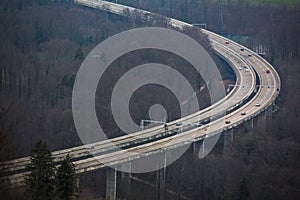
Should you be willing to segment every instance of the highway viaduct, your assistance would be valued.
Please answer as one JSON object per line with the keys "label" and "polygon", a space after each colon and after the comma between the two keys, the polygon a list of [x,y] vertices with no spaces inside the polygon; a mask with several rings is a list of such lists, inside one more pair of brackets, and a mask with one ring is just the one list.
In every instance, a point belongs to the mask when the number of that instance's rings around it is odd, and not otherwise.
{"label": "highway viaduct", "polygon": [[[103,141],[87,145],[52,152],[56,162],[61,161],[68,153],[73,158],[76,169],[79,174],[103,168],[106,170],[106,199],[116,199],[116,190],[117,170],[106,166],[115,166],[122,171],[131,172],[131,161],[156,154],[160,154],[160,160],[157,161],[156,165],[166,164],[174,148],[179,148],[187,143],[193,145],[193,152],[197,154],[202,151],[206,152],[206,147],[204,141],[205,138],[213,137],[217,131],[222,131],[223,144],[225,149],[228,144],[233,141],[234,135],[234,129],[239,126],[243,126],[251,133],[255,126],[262,130],[266,129],[266,119],[272,115],[272,107],[280,91],[281,84],[279,75],[276,71],[267,61],[251,50],[235,42],[204,29],[199,29],[202,33],[207,34],[214,50],[221,57],[231,66],[237,78],[237,80],[231,91],[222,99],[213,105],[198,112],[175,121],[168,123],[169,131],[162,133],[160,127],[156,127],[140,132],[133,133],[131,136],[123,136],[111,139],[110,142]],[[146,22],[151,20],[156,14],[126,6],[105,1],[85,0],[74,0],[75,4],[93,8],[127,17],[138,18]],[[5,162],[1,164],[1,168],[11,173],[4,179],[14,185],[19,185],[24,183],[24,177],[29,173],[25,169],[25,165],[30,162],[30,157],[25,157]],[[165,195],[165,183],[166,165],[162,165],[157,172],[157,199],[164,199]],[[211,118],[211,110],[218,107],[225,108],[226,115],[221,118],[213,120],[203,126],[198,126],[190,127],[191,124]],[[174,19],[164,17],[168,22],[168,26],[181,29],[185,27],[193,27],[193,25]],[[121,172],[121,178],[130,187],[131,173]],[[189,127],[183,127],[180,134],[171,134],[173,129],[178,131],[177,122],[189,124]],[[120,147],[126,148],[126,151],[118,151],[111,146],[111,142]],[[126,153],[128,151],[138,151],[138,156]],[[96,152],[98,156],[89,156],[91,151]],[[134,136],[142,136],[144,137],[136,139]],[[156,140],[152,140],[157,137],[162,139]],[[218,129],[222,123],[222,130]],[[230,123],[223,123],[230,120]]]}

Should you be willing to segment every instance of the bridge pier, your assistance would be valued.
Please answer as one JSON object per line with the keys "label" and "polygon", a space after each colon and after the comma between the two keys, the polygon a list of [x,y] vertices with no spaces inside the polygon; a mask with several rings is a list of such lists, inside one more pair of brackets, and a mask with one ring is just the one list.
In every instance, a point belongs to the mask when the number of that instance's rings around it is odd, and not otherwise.
{"label": "bridge pier", "polygon": [[106,200],[116,200],[116,190],[117,174],[117,170],[116,170],[112,168],[108,167],[107,169],[106,167]]}
{"label": "bridge pier", "polygon": [[[214,149],[216,144],[218,143],[219,139],[219,137],[222,137],[222,133],[221,132],[217,132],[207,137],[205,137],[199,141],[194,142],[193,145],[193,154],[194,154],[200,158],[200,159],[205,157],[207,155]],[[222,152],[222,149],[218,149],[221,150]],[[221,146],[220,146],[221,148],[223,147]]]}
{"label": "bridge pier", "polygon": [[131,187],[131,163],[129,162],[127,163],[125,163],[120,166],[120,173],[121,179],[120,181],[121,191],[125,198],[129,198],[128,197],[130,193]]}
{"label": "bridge pier", "polygon": [[158,168],[159,166],[159,170],[156,171],[156,199],[159,200],[165,200],[166,196],[166,175],[167,171],[166,166],[168,162],[167,161],[172,155],[171,156],[172,152],[170,151],[169,151],[162,153],[164,154],[162,157],[158,156],[157,163]]}
{"label": "bridge pier", "polygon": [[156,199],[159,200],[164,200],[165,198],[166,178],[166,167],[164,167],[162,168],[158,170],[157,169],[156,176]]}
{"label": "bridge pier", "polygon": [[[76,180],[76,186],[78,190],[79,193],[80,189],[80,175],[79,175]],[[77,199],[78,199],[78,198],[77,197]]]}
{"label": "bridge pier", "polygon": [[198,157],[199,153],[199,152],[201,148],[203,144],[204,146],[204,141],[202,140],[197,141],[193,142],[193,146],[192,151],[193,149],[193,155],[197,155]]}
{"label": "bridge pier", "polygon": [[269,106],[266,110],[268,119],[269,118],[272,118],[273,112],[273,106]]}
{"label": "bridge pier", "polygon": [[253,134],[254,122],[252,117],[251,119],[250,119],[244,123],[244,132],[246,133]]}
{"label": "bridge pier", "polygon": [[233,136],[234,132],[232,131],[234,131],[232,127],[231,129],[227,130],[228,131],[223,132],[223,152],[224,152],[228,149],[230,145],[233,141]]}
{"label": "bridge pier", "polygon": [[274,105],[270,106],[266,109],[265,113],[266,111],[267,118],[266,116],[267,125],[267,129],[268,131],[271,124],[272,126],[271,122],[272,123],[273,107],[273,106]]}
{"label": "bridge pier", "polygon": [[257,118],[257,123],[256,127],[258,131],[260,131],[265,132],[266,130],[267,113],[266,111],[265,111],[261,113],[260,113]]}

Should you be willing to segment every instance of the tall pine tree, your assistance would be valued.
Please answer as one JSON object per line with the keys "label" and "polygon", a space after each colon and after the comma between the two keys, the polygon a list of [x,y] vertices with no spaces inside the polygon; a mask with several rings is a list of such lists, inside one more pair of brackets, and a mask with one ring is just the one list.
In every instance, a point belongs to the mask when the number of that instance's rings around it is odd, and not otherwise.
{"label": "tall pine tree", "polygon": [[247,178],[243,177],[240,187],[239,196],[239,200],[245,200],[249,199],[249,192],[246,179]]}
{"label": "tall pine tree", "polygon": [[50,151],[45,143],[40,140],[33,151],[35,155],[31,156],[31,163],[27,166],[27,170],[31,173],[26,177],[25,182],[28,187],[26,193],[29,198],[33,200],[50,200],[55,199],[55,167],[53,158]]}
{"label": "tall pine tree", "polygon": [[57,196],[62,200],[69,200],[73,199],[78,195],[77,178],[78,178],[76,174],[75,166],[70,160],[69,154],[68,154],[61,164],[57,171],[56,181],[57,189]]}

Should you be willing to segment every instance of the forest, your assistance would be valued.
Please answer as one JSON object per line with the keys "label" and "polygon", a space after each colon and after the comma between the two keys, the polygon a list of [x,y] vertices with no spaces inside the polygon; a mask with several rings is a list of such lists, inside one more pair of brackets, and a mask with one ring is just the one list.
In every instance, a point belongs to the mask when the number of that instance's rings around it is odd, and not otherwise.
{"label": "forest", "polygon": [[[135,0],[117,0],[122,3],[192,23],[206,23],[208,29],[225,36],[234,38],[248,47],[265,53],[265,57],[279,72],[282,83],[281,93],[276,103],[279,109],[268,122],[266,131],[254,130],[253,134],[236,134],[231,147],[221,154],[218,147],[204,159],[195,158],[189,151],[178,160],[167,168],[167,199],[298,199],[300,192],[300,147],[299,103],[300,101],[300,37],[300,9],[298,0],[282,1],[252,1],[167,0],[151,0],[147,1]],[[84,8],[73,4],[72,1],[54,0],[1,0],[0,5],[0,109],[0,145],[1,161],[14,158],[30,155],[36,143],[40,140],[45,141],[51,150],[63,149],[81,144],[72,119],[71,103],[71,94],[76,73],[87,54],[98,44],[107,38],[130,28],[147,26],[141,22],[91,9]],[[145,174],[132,174],[132,184],[130,193],[122,192],[122,185],[118,185],[118,198],[123,199],[155,199],[155,172]],[[80,199],[90,199],[103,198],[105,191],[103,180],[105,176],[102,171],[97,171],[80,176]],[[168,56],[165,62],[180,66],[185,64],[169,55],[163,55],[159,52],[153,53],[135,53],[146,62]],[[222,60],[218,60],[224,80],[231,82],[235,80]],[[99,117],[106,118],[104,112],[107,106],[100,98],[97,105]],[[22,199],[22,189],[11,196],[11,199]],[[117,136],[119,130],[114,128],[106,131],[111,132],[111,137]],[[124,70],[129,67],[121,61],[115,65],[123,65]],[[205,102],[206,93],[197,95]],[[99,96],[105,92],[100,87],[98,91]],[[137,112],[135,118],[141,118]],[[176,119],[176,112],[171,115]],[[204,102],[203,107],[208,106]],[[107,127],[111,126],[108,121]]]}

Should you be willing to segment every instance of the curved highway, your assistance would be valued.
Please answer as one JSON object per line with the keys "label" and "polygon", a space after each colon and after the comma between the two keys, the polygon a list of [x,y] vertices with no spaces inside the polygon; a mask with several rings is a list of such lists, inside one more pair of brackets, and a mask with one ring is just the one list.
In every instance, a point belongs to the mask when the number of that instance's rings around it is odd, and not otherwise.
{"label": "curved highway", "polygon": [[[187,142],[192,142],[209,137],[218,131],[225,131],[239,125],[256,116],[265,110],[274,103],[280,91],[281,84],[279,75],[273,67],[265,60],[254,52],[241,45],[207,30],[201,29],[202,33],[207,34],[212,45],[217,54],[229,63],[233,70],[236,76],[236,84],[226,97],[214,104],[198,112],[175,121],[168,123],[169,130],[167,132],[160,126],[109,140],[53,152],[56,162],[60,161],[69,153],[76,167],[78,173],[89,171],[105,167],[104,163],[111,165],[115,164],[119,164],[145,156],[157,153],[162,149],[168,150],[181,145]],[[82,0],[74,0],[74,3],[98,9],[120,15],[150,21],[153,13],[114,3],[104,1]],[[24,179],[24,175],[28,173],[25,168],[26,164],[30,162],[30,157],[25,157],[1,163],[0,167],[8,172],[5,178],[14,184],[22,184]],[[163,17],[168,23],[171,26],[182,29],[186,26],[191,27],[193,26],[175,19]],[[228,114],[220,118],[212,118],[219,113],[211,112],[215,109]],[[125,151],[118,151],[111,143],[127,150]],[[128,151],[139,152],[138,156],[126,153]],[[94,157],[89,154],[91,150],[98,155]],[[176,124],[181,123],[180,130]],[[224,121],[231,121],[228,124]],[[220,123],[223,128],[220,130]],[[129,16],[129,12],[134,14]]]}

